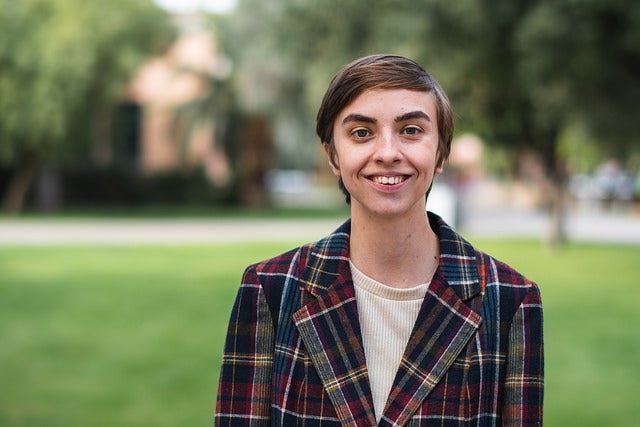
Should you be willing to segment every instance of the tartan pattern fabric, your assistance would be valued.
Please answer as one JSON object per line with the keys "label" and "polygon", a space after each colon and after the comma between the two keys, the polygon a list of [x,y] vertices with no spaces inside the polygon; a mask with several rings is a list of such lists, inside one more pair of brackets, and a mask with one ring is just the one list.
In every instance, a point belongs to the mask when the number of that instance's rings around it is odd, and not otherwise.
{"label": "tartan pattern fabric", "polygon": [[[357,302],[348,264],[350,223],[347,222],[334,233],[318,242],[304,246],[247,268],[233,308],[228,330],[218,391],[215,426],[376,426],[358,316]],[[475,249],[437,216],[429,213],[429,219],[440,240],[440,259],[397,373],[379,426],[513,426],[542,425],[543,381],[542,307],[538,287],[508,266]]]}

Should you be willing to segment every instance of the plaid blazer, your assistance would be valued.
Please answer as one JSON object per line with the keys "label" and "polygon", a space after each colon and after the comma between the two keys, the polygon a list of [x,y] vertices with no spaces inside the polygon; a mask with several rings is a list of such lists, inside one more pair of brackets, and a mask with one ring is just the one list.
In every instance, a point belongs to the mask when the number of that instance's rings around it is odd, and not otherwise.
{"label": "plaid blazer", "polygon": [[[354,290],[348,263],[350,222],[348,222],[324,239],[246,268],[232,312],[224,352],[217,399],[215,425],[220,426],[376,426]],[[506,265],[473,248],[438,217],[430,213],[429,219],[440,240],[439,266],[432,280],[401,362],[379,426],[514,426],[542,424],[543,376],[542,312],[540,294],[536,285]]]}

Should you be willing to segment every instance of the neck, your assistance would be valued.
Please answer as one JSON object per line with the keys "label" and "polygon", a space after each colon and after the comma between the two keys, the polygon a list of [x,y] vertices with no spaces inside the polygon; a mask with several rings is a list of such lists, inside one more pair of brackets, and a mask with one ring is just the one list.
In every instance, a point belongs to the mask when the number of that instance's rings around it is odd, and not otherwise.
{"label": "neck", "polygon": [[419,217],[408,219],[361,218],[356,216],[352,216],[350,243],[350,259],[363,273],[388,286],[403,288],[413,287],[430,281],[438,265],[439,245],[437,236],[430,228],[426,212],[422,211]]}

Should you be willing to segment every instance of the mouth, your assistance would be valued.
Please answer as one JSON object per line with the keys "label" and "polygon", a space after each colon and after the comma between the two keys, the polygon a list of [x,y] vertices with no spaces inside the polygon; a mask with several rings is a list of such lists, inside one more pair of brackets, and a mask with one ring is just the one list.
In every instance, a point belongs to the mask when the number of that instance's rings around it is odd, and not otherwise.
{"label": "mouth", "polygon": [[395,185],[399,184],[403,182],[408,178],[404,175],[394,175],[390,176],[380,175],[376,175],[374,176],[370,176],[369,179],[374,182],[378,184],[387,185]]}

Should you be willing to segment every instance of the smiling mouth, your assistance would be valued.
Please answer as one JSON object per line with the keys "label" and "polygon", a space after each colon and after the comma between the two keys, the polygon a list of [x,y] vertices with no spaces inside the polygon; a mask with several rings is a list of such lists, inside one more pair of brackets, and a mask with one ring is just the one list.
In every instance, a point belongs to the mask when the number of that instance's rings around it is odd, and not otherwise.
{"label": "smiling mouth", "polygon": [[370,177],[371,180],[376,183],[386,185],[393,185],[398,184],[406,180],[406,176],[401,176],[395,175],[397,176],[374,176]]}

